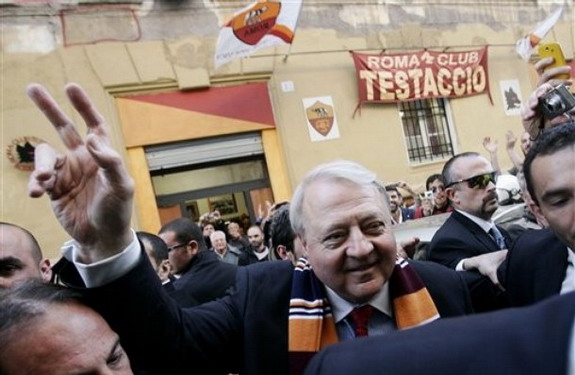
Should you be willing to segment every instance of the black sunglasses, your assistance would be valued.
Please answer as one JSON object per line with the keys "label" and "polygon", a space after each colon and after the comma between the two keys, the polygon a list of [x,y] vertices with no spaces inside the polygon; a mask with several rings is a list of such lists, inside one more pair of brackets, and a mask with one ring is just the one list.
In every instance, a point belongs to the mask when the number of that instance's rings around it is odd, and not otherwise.
{"label": "black sunglasses", "polygon": [[445,190],[445,187],[443,186],[435,186],[431,188],[431,191],[434,193],[440,192]]}
{"label": "black sunglasses", "polygon": [[491,182],[495,184],[496,180],[496,172],[491,172],[479,175],[477,175],[466,179],[462,179],[448,184],[447,183],[446,188],[463,182],[467,182],[468,186],[473,189],[478,188],[484,188]]}
{"label": "black sunglasses", "polygon": [[167,248],[168,252],[172,252],[171,251],[176,249],[179,248],[186,246],[188,244],[176,244],[178,245],[174,245]]}

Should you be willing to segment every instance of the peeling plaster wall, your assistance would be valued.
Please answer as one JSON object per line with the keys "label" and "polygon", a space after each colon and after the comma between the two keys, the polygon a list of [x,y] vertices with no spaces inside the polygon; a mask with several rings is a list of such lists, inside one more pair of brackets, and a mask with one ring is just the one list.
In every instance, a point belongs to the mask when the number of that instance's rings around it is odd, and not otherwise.
{"label": "peeling plaster wall", "polygon": [[[529,66],[516,56],[513,43],[549,14],[554,5],[546,2],[537,8],[532,1],[478,1],[473,4],[433,1],[304,2],[296,37],[287,60],[282,61],[289,47],[277,47],[261,51],[250,58],[232,62],[217,71],[213,70],[213,56],[219,25],[247,3],[238,1],[147,1],[96,2],[100,13],[92,15],[93,5],[53,1],[48,5],[2,7],[1,31],[2,113],[0,138],[3,150],[13,139],[31,134],[59,146],[60,141],[49,124],[24,96],[24,89],[29,82],[41,82],[50,89],[77,123],[82,122],[65,100],[62,89],[66,82],[75,81],[86,87],[110,124],[114,146],[122,150],[124,144],[114,102],[107,90],[117,87],[137,87],[145,84],[192,85],[202,71],[213,79],[226,76],[241,78],[254,73],[271,73],[270,91],[291,182],[294,187],[308,169],[320,162],[343,157],[356,160],[375,170],[386,181],[406,180],[416,187],[421,186],[427,175],[440,171],[442,163],[408,166],[400,119],[395,105],[369,105],[353,118],[357,97],[356,76],[348,50],[392,51],[438,47],[493,45],[489,50],[490,84],[495,106],[490,105],[486,95],[448,101],[455,124],[456,151],[474,150],[484,152],[480,142],[483,136],[489,135],[499,140],[499,156],[502,167],[510,166],[503,146],[505,133],[509,128],[518,135],[521,130],[520,118],[505,116],[499,91],[499,80],[516,79],[520,81],[522,100],[533,90],[533,74]],[[29,199],[25,193],[28,173],[16,170],[3,155],[1,164],[0,201],[2,220],[20,223],[36,233],[47,256],[57,258],[60,244],[67,238],[54,219],[46,199]],[[310,143],[301,98],[332,95],[342,138],[328,142]],[[560,41],[567,57],[573,57],[574,46],[573,5],[570,1],[562,19],[547,39]],[[293,81],[295,92],[282,92],[282,81]],[[106,8],[106,17],[102,18],[101,8]]]}

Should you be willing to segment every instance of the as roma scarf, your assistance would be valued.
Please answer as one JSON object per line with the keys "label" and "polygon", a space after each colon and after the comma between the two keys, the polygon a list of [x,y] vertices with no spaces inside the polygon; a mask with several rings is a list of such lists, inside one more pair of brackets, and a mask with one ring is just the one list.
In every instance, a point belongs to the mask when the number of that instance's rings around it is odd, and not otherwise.
{"label": "as roma scarf", "polygon": [[[319,281],[305,258],[301,258],[294,269],[291,294],[289,317],[289,348],[290,374],[301,374],[309,361],[314,354],[326,346],[337,342],[338,338],[332,311],[326,296],[323,284]],[[420,278],[404,259],[400,259],[396,263],[393,273],[389,280],[390,292],[396,325],[399,330],[425,324],[439,318],[439,314],[428,292]]]}

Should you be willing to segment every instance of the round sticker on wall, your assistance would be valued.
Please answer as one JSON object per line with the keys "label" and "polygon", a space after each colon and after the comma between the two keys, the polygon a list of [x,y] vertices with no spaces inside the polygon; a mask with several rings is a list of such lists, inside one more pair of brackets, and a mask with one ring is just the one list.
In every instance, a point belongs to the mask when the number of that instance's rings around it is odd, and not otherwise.
{"label": "round sticker on wall", "polygon": [[24,171],[32,171],[34,168],[34,153],[37,145],[44,142],[42,139],[31,136],[25,136],[13,139],[11,143],[7,146],[6,153],[9,160],[17,169]]}

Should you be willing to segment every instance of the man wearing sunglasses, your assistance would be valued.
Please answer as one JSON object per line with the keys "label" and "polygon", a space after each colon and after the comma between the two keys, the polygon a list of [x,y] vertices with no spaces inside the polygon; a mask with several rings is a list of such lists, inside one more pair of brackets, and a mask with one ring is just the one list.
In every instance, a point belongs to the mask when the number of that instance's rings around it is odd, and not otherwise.
{"label": "man wearing sunglasses", "polygon": [[491,164],[486,158],[476,152],[466,152],[454,156],[445,165],[442,173],[445,183],[445,192],[454,210],[449,218],[435,234],[428,248],[428,259],[459,271],[471,270],[463,274],[468,284],[476,311],[486,311],[506,307],[506,299],[499,287],[497,268],[505,258],[509,241],[507,233],[501,228],[495,225],[491,219],[498,206],[495,184],[495,173]]}

